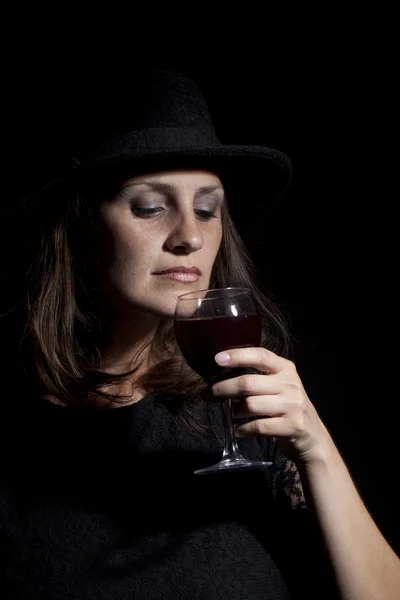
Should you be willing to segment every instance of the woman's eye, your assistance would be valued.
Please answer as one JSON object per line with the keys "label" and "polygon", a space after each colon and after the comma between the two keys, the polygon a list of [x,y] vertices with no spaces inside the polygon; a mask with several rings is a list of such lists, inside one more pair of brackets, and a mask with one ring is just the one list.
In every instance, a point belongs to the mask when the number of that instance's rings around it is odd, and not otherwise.
{"label": "woman's eye", "polygon": [[[144,218],[150,218],[164,209],[160,208],[151,208],[133,207],[132,211],[134,215]],[[209,220],[212,218],[216,218],[215,214],[211,212],[203,210],[195,210],[201,220]]]}
{"label": "woman's eye", "polygon": [[135,215],[142,217],[147,218],[151,216],[156,213],[160,212],[163,208],[148,208],[134,207],[133,206],[132,211]]}
{"label": "woman's eye", "polygon": [[209,220],[212,218],[217,218],[215,214],[211,212],[203,210],[197,210],[196,212],[199,216],[200,214],[200,218],[205,220]]}

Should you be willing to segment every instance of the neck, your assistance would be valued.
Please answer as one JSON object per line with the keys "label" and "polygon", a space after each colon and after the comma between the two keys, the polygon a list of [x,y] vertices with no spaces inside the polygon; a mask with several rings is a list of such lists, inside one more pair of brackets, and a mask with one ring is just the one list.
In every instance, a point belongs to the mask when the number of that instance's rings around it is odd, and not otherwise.
{"label": "neck", "polygon": [[111,373],[117,372],[123,368],[127,370],[134,368],[138,360],[141,361],[149,356],[149,345],[153,338],[160,321],[157,317],[150,318],[138,315],[131,318],[129,322],[120,318],[115,318],[110,327],[110,336],[101,352],[102,358],[101,364],[103,369]]}
{"label": "neck", "polygon": [[109,339],[101,351],[101,368],[108,373],[115,374],[129,371],[135,368],[139,368],[128,380],[123,382],[110,391],[133,396],[131,402],[137,401],[144,396],[145,391],[135,387],[135,381],[152,367],[153,361],[150,351],[150,345],[160,321],[158,317],[147,314],[130,314],[129,320],[120,315],[116,315],[111,322]]}

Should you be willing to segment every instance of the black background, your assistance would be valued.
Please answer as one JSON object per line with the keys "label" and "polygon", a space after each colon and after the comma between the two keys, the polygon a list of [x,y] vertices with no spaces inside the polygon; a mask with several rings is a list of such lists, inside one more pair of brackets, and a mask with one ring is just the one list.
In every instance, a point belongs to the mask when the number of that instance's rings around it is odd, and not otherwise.
{"label": "black background", "polygon": [[395,74],[389,62],[390,48],[385,47],[388,23],[374,25],[373,14],[367,32],[356,18],[350,28],[333,24],[329,31],[320,27],[316,36],[311,26],[300,33],[270,42],[271,25],[264,31],[264,39],[247,29],[248,41],[244,42],[237,31],[216,48],[215,31],[204,31],[191,42],[181,39],[173,58],[167,50],[167,39],[159,46],[151,32],[142,44],[126,45],[117,51],[107,39],[77,50],[71,41],[55,50],[52,43],[39,49],[35,43],[20,39],[22,53],[4,52],[2,65],[3,97],[2,119],[3,145],[3,176],[5,195],[21,183],[21,177],[41,169],[62,147],[72,128],[80,125],[81,106],[93,101],[93,88],[113,82],[116,94],[130,93],[126,85],[129,68],[155,48],[156,59],[147,62],[153,66],[181,71],[198,80],[208,101],[219,137],[222,142],[265,145],[281,149],[292,158],[294,173],[292,185],[266,232],[265,249],[254,256],[267,290],[271,292],[286,316],[290,318],[295,344],[295,361],[307,390],[341,452],[364,501],[387,539],[399,549],[400,545],[397,488],[399,458],[396,407],[398,399],[397,349],[393,343],[395,323],[395,286],[398,273],[394,230],[396,221],[396,187],[391,181],[395,141],[391,83]]}

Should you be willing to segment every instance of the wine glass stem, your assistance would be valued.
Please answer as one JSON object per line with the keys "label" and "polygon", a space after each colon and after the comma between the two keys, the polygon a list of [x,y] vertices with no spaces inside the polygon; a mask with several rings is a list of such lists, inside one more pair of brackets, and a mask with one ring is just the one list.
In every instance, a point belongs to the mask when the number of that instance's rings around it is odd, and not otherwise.
{"label": "wine glass stem", "polygon": [[232,410],[232,402],[231,398],[230,398],[221,402],[222,417],[225,435],[224,444],[223,459],[229,459],[242,458],[237,444],[233,421]]}

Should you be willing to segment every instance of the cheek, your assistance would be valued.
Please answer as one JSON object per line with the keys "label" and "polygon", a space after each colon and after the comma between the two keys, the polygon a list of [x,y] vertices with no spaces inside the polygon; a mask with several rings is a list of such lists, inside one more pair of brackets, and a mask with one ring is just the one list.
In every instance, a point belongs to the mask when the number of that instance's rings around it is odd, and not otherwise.
{"label": "cheek", "polygon": [[124,263],[133,261],[140,252],[146,252],[148,244],[148,237],[141,232],[132,231],[132,227],[125,215],[125,218],[118,218],[110,219],[104,230],[104,235],[103,256],[105,257],[107,266],[116,262]]}
{"label": "cheek", "polygon": [[150,237],[149,233],[144,231],[137,232],[128,231],[125,235],[119,236],[114,240],[113,251],[113,256],[108,265],[108,271],[109,275],[125,287],[131,285],[140,281],[144,282],[152,268],[156,254],[155,241]]}
{"label": "cheek", "polygon": [[147,240],[135,240],[135,242],[124,243],[120,240],[116,245],[113,260],[112,262],[118,264],[120,270],[128,270],[131,274],[143,272],[151,262],[153,253],[151,246]]}
{"label": "cheek", "polygon": [[223,237],[223,233],[222,224],[217,233],[213,236],[212,240],[210,240],[210,249],[211,251],[211,247],[215,257],[217,255],[221,245]]}

